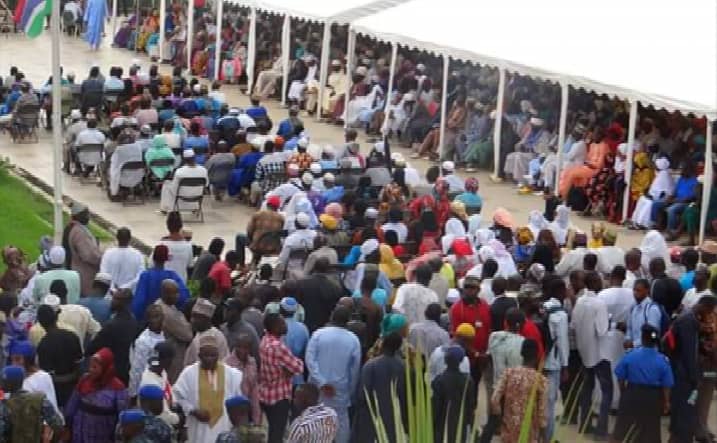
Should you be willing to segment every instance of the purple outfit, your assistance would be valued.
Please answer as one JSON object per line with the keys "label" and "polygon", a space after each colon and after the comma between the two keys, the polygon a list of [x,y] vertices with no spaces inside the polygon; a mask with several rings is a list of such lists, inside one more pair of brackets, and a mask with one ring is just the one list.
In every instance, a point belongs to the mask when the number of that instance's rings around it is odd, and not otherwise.
{"label": "purple outfit", "polygon": [[83,396],[77,390],[73,391],[71,398],[65,408],[65,420],[72,430],[72,443],[105,443],[114,441],[115,429],[119,412],[127,408],[129,404],[127,389],[119,390],[104,388]]}

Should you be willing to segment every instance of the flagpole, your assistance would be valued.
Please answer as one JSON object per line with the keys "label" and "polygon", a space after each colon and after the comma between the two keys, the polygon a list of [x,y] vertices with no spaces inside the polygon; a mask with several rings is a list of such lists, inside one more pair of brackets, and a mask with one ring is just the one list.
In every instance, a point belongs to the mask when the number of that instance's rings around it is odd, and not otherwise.
{"label": "flagpole", "polygon": [[62,176],[61,163],[62,157],[61,90],[62,84],[60,66],[60,0],[51,0],[51,14],[52,64],[52,113],[54,192],[54,238],[55,244],[62,244],[63,223]]}

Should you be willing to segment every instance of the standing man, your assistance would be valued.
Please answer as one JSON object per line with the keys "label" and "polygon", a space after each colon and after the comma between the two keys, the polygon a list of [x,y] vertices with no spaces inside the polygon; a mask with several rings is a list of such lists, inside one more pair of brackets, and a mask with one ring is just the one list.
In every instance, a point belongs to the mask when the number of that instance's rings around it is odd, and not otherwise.
{"label": "standing man", "polygon": [[644,279],[637,279],[634,284],[633,293],[635,304],[630,310],[627,318],[624,347],[627,349],[641,347],[642,325],[649,324],[657,329],[658,333],[667,331],[660,331],[661,327],[662,310],[660,306],[651,299],[650,294],[650,285],[648,281]]}
{"label": "standing man", "polygon": [[555,423],[555,406],[557,402],[561,381],[567,379],[570,349],[569,338],[569,323],[568,316],[563,307],[563,301],[565,297],[566,289],[564,281],[558,278],[554,278],[547,283],[546,287],[545,296],[549,297],[543,304],[543,309],[547,318],[548,329],[553,346],[545,346],[546,357],[544,362],[543,373],[546,377],[548,382],[548,389],[547,394],[545,440],[552,441]]}
{"label": "standing man", "polygon": [[85,39],[89,44],[91,50],[96,51],[98,50],[100,45],[104,28],[105,17],[107,14],[107,2],[104,0],[89,0],[84,16],[85,34]]}
{"label": "standing man", "polygon": [[292,385],[291,380],[294,375],[303,373],[304,367],[303,362],[294,356],[289,349],[281,340],[287,329],[284,319],[278,314],[268,314],[264,316],[265,333],[260,343],[260,359],[258,395],[268,422],[268,443],[282,443],[285,430],[289,415]]}
{"label": "standing man", "polygon": [[212,319],[217,306],[209,300],[204,298],[197,298],[191,312],[190,319],[192,327],[196,334],[194,338],[189,345],[184,356],[184,367],[188,366],[196,362],[198,357],[200,338],[207,335],[216,337],[217,348],[219,353],[219,358],[223,361],[229,353],[229,349],[223,333],[218,329],[212,325]]}
{"label": "standing man", "polygon": [[114,315],[102,328],[88,346],[86,350],[86,355],[93,355],[99,350],[106,347],[113,352],[117,376],[126,386],[129,381],[129,375],[130,363],[129,358],[130,348],[140,331],[140,327],[129,308],[133,293],[128,289],[118,289],[112,296],[111,308]]}
{"label": "standing man", "polygon": [[700,319],[713,312],[717,306],[717,298],[713,295],[706,295],[701,297],[694,307],[680,315],[673,323],[671,329],[674,340],[673,356],[671,361],[674,375],[674,386],[672,390],[670,412],[670,443],[690,443],[694,441],[696,431],[698,427],[698,412],[696,407],[698,394],[699,373],[700,331]]}
{"label": "standing man", "polygon": [[[575,332],[576,346],[582,360],[585,375],[580,396],[580,427],[588,432],[593,432],[597,438],[606,438],[608,434],[608,416],[613,394],[613,381],[609,362],[605,357],[604,346],[603,342],[609,328],[609,317],[606,305],[592,289],[597,283],[602,284],[599,275],[593,272],[586,275],[583,271],[577,270],[570,273],[570,283],[577,297],[577,301],[573,310],[570,328]],[[593,428],[588,425],[592,411],[592,399],[596,376],[599,382],[602,395],[597,426]]]}
{"label": "standing man", "polygon": [[41,369],[51,374],[57,397],[58,408],[63,408],[69,399],[76,385],[80,375],[79,366],[83,356],[81,344],[76,334],[57,326],[57,315],[51,307],[46,305],[41,305],[37,312],[37,321],[45,329],[46,333],[39,343],[37,349],[38,364]]}
{"label": "standing man", "polygon": [[320,393],[316,385],[306,383],[299,386],[296,390],[294,397],[294,412],[299,415],[292,423],[288,431],[287,443],[332,443],[336,437],[338,425],[338,420],[336,412],[319,401]]}
{"label": "standing man", "polygon": [[183,370],[173,388],[173,392],[176,403],[181,407],[187,419],[188,441],[193,442],[215,442],[218,436],[223,432],[229,431],[232,427],[224,405],[226,399],[241,394],[242,373],[235,369],[224,364],[223,359],[220,355],[219,344],[215,336],[205,334],[200,337],[198,357],[199,361],[191,364]]}
{"label": "standing man", "polygon": [[427,306],[424,314],[426,319],[410,325],[407,339],[409,344],[415,349],[419,350],[423,354],[427,361],[434,350],[439,346],[446,345],[450,342],[450,337],[447,331],[441,327],[439,323],[442,311],[440,303],[432,303]]}
{"label": "standing man", "polygon": [[350,436],[350,430],[348,410],[359,379],[359,373],[361,362],[361,347],[358,337],[346,328],[351,314],[349,310],[339,305],[332,314],[331,324],[314,332],[308,343],[305,360],[309,373],[309,381],[320,387],[322,402],[336,411],[339,424],[336,439],[336,443],[348,443]]}
{"label": "standing man", "polygon": [[72,270],[65,269],[66,257],[66,250],[61,246],[54,246],[50,248],[48,255],[49,259],[49,269],[41,272],[34,280],[34,285],[32,288],[33,299],[35,303],[40,303],[42,299],[49,291],[50,285],[56,280],[62,280],[65,284],[67,291],[67,299],[69,303],[76,303],[80,298],[81,285],[79,272]]}
{"label": "standing man", "polygon": [[116,232],[117,247],[107,249],[102,256],[100,267],[100,272],[108,274],[112,276],[112,281],[111,288],[128,288],[133,290],[138,280],[141,273],[145,268],[144,263],[144,258],[140,252],[134,248],[130,246],[131,236],[131,231],[125,227],[121,227]]}
{"label": "standing man", "polygon": [[99,270],[102,254],[100,250],[98,241],[88,228],[90,216],[87,206],[76,202],[71,209],[71,220],[65,229],[63,235],[63,247],[65,248],[67,264],[69,268],[76,271],[80,274],[81,282],[81,295],[89,294],[92,288],[92,283],[95,276]]}
{"label": "standing man", "polygon": [[426,309],[430,304],[439,302],[438,296],[429,286],[433,273],[431,267],[427,264],[422,264],[415,271],[416,283],[404,283],[398,288],[393,305],[393,311],[404,314],[407,320],[409,325],[416,323],[422,320]]}
{"label": "standing man", "polygon": [[166,279],[162,281],[160,299],[155,302],[161,309],[163,314],[162,331],[166,342],[170,344],[175,349],[171,363],[167,369],[167,374],[171,383],[175,382],[179,374],[184,367],[184,357],[187,347],[193,338],[191,325],[186,319],[183,313],[175,307],[179,297],[179,288],[176,282],[170,279]]}

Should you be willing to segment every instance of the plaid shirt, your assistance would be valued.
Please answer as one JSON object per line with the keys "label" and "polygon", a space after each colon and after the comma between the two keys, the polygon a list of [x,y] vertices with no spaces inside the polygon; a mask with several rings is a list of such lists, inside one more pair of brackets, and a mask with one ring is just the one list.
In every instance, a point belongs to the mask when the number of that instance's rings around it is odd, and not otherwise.
{"label": "plaid shirt", "polygon": [[256,166],[255,180],[258,182],[263,193],[267,193],[273,189],[286,181],[284,176],[285,170],[284,158],[278,153],[263,156]]}
{"label": "plaid shirt", "polygon": [[314,161],[310,154],[306,152],[300,153],[302,152],[295,152],[289,159],[287,163],[290,164],[296,164],[301,172],[302,171],[309,169],[311,165]]}
{"label": "plaid shirt", "polygon": [[[261,363],[259,373],[259,384],[258,393],[260,401],[265,404],[271,405],[285,399],[290,399],[292,386],[291,382],[293,374],[301,374],[303,371],[303,362],[292,354],[288,347],[278,338],[266,332],[262,339],[259,348],[259,354]],[[285,370],[289,371],[292,374],[287,374]]]}

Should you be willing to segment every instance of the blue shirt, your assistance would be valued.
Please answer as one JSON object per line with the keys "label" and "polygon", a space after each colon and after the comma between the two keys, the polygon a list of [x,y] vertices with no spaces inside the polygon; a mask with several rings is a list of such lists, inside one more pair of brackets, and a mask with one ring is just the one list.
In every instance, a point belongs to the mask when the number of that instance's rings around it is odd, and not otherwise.
{"label": "blue shirt", "polygon": [[305,358],[305,363],[309,373],[309,381],[319,386],[330,385],[335,388],[336,394],[331,400],[331,404],[343,407],[350,406],[352,396],[355,392],[359,377],[361,360],[361,345],[356,335],[344,328],[333,326],[328,326],[315,330],[308,343]]}
{"label": "blue shirt", "polygon": [[687,178],[683,177],[680,177],[677,182],[675,186],[675,199],[682,200],[691,199],[695,197],[695,188],[698,182],[696,177],[691,177]]}
{"label": "blue shirt", "polygon": [[257,107],[252,106],[245,111],[247,115],[248,115],[253,119],[261,118],[267,116],[267,109],[262,106],[255,106]]}
{"label": "blue shirt", "polygon": [[694,287],[694,280],[695,272],[693,269],[692,271],[688,271],[686,272],[680,277],[679,282],[681,286],[683,291],[685,292]]}
{"label": "blue shirt", "polygon": [[209,147],[207,138],[200,136],[188,136],[184,141],[183,145],[183,149],[194,149],[196,156],[196,162],[201,165],[203,165],[205,161],[207,152]]}
{"label": "blue shirt", "polygon": [[661,326],[661,310],[657,303],[653,302],[650,297],[645,297],[640,303],[635,305],[631,310],[628,318],[625,339],[631,341],[634,347],[636,348],[641,346],[641,328],[646,322],[660,330]]}
{"label": "blue shirt", "polygon": [[87,296],[89,297],[83,297],[79,299],[78,304],[85,307],[89,310],[96,321],[102,325],[111,317],[110,300],[103,297]]}
{"label": "blue shirt", "polygon": [[[287,327],[287,334],[281,339],[284,343],[291,351],[294,356],[303,360],[310,334],[307,327],[302,323],[291,317],[287,318],[285,316],[285,320]],[[292,377],[292,383],[296,385],[304,383],[303,374],[297,374]]]}
{"label": "blue shirt", "polygon": [[166,269],[156,268],[149,268],[141,273],[137,283],[132,301],[131,309],[137,321],[141,322],[144,318],[144,314],[147,307],[155,302],[160,297],[161,291],[161,284],[163,280],[170,279],[176,282],[180,293],[176,305],[178,309],[181,309],[188,299],[190,294],[182,278],[174,271]]}
{"label": "blue shirt", "polygon": [[294,131],[294,127],[290,119],[285,119],[280,122],[277,130],[277,134],[285,139],[289,138],[293,135]]}
{"label": "blue shirt", "polygon": [[614,371],[618,379],[622,381],[626,381],[631,384],[671,388],[674,383],[673,375],[671,367],[666,356],[660,353],[653,347],[640,347],[629,352],[619,361]]}
{"label": "blue shirt", "polygon": [[482,208],[482,197],[475,193],[466,191],[462,193],[455,197],[455,200],[463,202],[466,207],[475,208]]}

